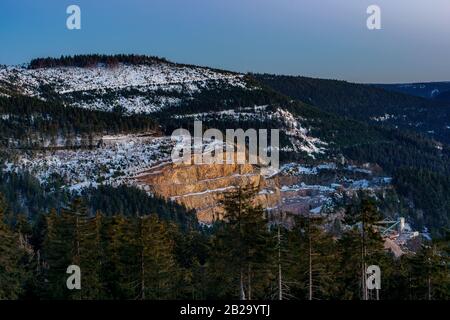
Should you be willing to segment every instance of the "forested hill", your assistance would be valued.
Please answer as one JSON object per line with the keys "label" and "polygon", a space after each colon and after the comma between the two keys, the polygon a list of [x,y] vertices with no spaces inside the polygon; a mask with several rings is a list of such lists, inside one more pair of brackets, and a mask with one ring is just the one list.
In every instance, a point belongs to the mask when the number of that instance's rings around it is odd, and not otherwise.
{"label": "forested hill", "polygon": [[[361,299],[361,265],[379,265],[383,273],[382,299],[449,299],[448,246],[450,219],[450,146],[403,128],[417,128],[407,124],[415,119],[419,133],[448,120],[440,107],[425,100],[368,86],[328,80],[262,75],[251,76],[194,66],[184,66],[153,57],[88,55],[34,60],[29,67],[0,67],[0,286],[0,299],[236,299],[245,295],[248,300],[284,297],[291,299]],[[232,169],[218,166],[205,168],[174,166],[170,163],[174,144],[171,134],[177,128],[191,129],[195,120],[201,120],[204,129],[280,129],[280,171],[263,173],[257,166]],[[408,229],[398,241],[405,251],[400,259],[385,250],[385,241],[375,229],[383,218],[396,219],[407,218]],[[212,198],[216,192],[225,218],[204,227],[198,217],[197,204]],[[66,290],[67,266],[76,263],[83,271],[83,290]],[[266,200],[267,216],[255,200],[271,197],[285,207],[274,207]],[[286,217],[286,223],[280,223],[279,211]],[[400,235],[393,230],[389,240]],[[188,208],[189,200],[200,199]],[[166,192],[159,192],[155,186],[162,186]]]}
{"label": "forested hill", "polygon": [[23,146],[31,146],[38,141],[48,139],[55,139],[59,137],[69,140],[79,137],[92,138],[96,135],[126,133],[133,133],[145,131],[158,131],[158,126],[156,122],[148,116],[142,115],[137,115],[123,116],[119,109],[112,112],[108,112],[78,108],[70,106],[65,106],[58,102],[48,101],[44,101],[31,97],[19,95],[15,95],[11,97],[0,97],[0,114],[4,115],[0,121],[0,131],[2,134],[0,145],[3,147]]}
{"label": "forested hill", "polygon": [[[329,134],[334,137],[335,143],[340,138],[345,137],[344,142],[336,144],[337,149],[347,157],[356,161],[377,163],[394,177],[393,183],[399,193],[410,203],[411,215],[418,225],[430,227],[436,236],[440,236],[442,228],[450,224],[450,183],[448,179],[450,175],[450,148],[448,144],[438,144],[422,134],[424,128],[435,130],[435,134],[427,134],[434,138],[440,137],[443,141],[450,142],[450,129],[441,129],[443,123],[450,121],[449,116],[445,114],[439,119],[440,113],[446,110],[424,99],[412,96],[386,91],[366,85],[353,84],[342,81],[326,80],[286,76],[254,75],[257,79],[271,88],[292,98],[307,102],[326,111],[317,116],[322,120],[315,120],[321,123],[318,136],[322,138]],[[390,117],[381,115],[401,112],[407,114],[406,118],[394,116]],[[404,124],[412,118],[422,124],[417,127]],[[302,117],[308,108],[304,106],[297,109]],[[351,118],[365,121],[367,128],[363,131],[363,124],[358,121],[350,121]],[[384,117],[384,121],[371,120],[378,114]],[[383,128],[380,124],[386,123],[391,124]],[[311,119],[311,115],[305,116]],[[338,136],[335,132],[341,132]],[[347,135],[341,133],[347,131]],[[438,137],[437,132],[442,133]]]}
{"label": "forested hill", "polygon": [[31,69],[65,67],[93,67],[101,64],[112,67],[122,63],[136,65],[150,65],[160,63],[169,63],[166,59],[154,56],[136,55],[127,55],[123,54],[115,55],[91,54],[87,55],[62,56],[58,58],[46,57],[48,58],[38,58],[31,60],[28,67]]}
{"label": "forested hill", "polygon": [[449,103],[450,105],[450,90],[448,91],[446,91],[438,94],[435,98],[435,100],[440,101],[447,103]]}
{"label": "forested hill", "polygon": [[323,110],[347,117],[365,121],[371,123],[376,123],[411,130],[425,134],[432,138],[443,142],[450,143],[450,107],[443,103],[401,93],[389,91],[369,85],[351,83],[344,81],[317,79],[297,76],[282,76],[262,74],[252,76],[277,91],[291,97],[318,107]]}
{"label": "forested hill", "polygon": [[213,68],[196,66],[188,64],[173,62],[163,57],[143,55],[133,54],[118,54],[114,55],[98,54],[84,54],[82,55],[65,56],[63,55],[57,58],[53,57],[39,58],[32,59],[27,66],[29,70],[48,68],[68,67],[89,68],[100,66],[104,66],[110,68],[116,67],[120,64],[139,66],[150,66],[162,64],[178,67],[194,67],[207,69],[232,74],[234,72]]}
{"label": "forested hill", "polygon": [[450,95],[450,81],[445,81],[443,82],[414,83],[386,84],[375,84],[374,86],[382,88],[386,90],[403,93],[410,95],[421,97],[428,99],[440,100],[442,95]]}
{"label": "forested hill", "polygon": [[[313,79],[301,77],[239,74],[192,66],[181,66],[159,58],[128,55],[106,56],[100,55],[37,59],[30,62],[31,69],[19,67],[0,67],[0,131],[2,135],[0,151],[4,161],[14,161],[4,168],[33,168],[38,176],[52,188],[55,182],[64,181],[64,186],[80,188],[111,183],[132,173],[143,165],[153,165],[164,158],[170,135],[175,128],[191,128],[194,120],[202,120],[205,127],[224,130],[230,128],[279,128],[282,147],[280,158],[283,163],[294,161],[298,163],[316,165],[320,162],[336,162],[343,157],[351,162],[376,164],[390,176],[407,209],[402,214],[411,218],[417,228],[427,227],[433,235],[442,236],[442,228],[450,225],[450,181],[450,151],[448,146],[406,130],[398,130],[394,127],[413,129],[444,141],[448,134],[446,109],[425,99],[386,91],[382,89],[340,81]],[[149,132],[162,134],[162,139],[149,144],[140,134]],[[112,135],[112,142],[105,146],[98,143],[103,135]],[[57,155],[44,153],[48,150],[64,149]],[[82,161],[71,161],[69,154]],[[45,145],[45,150],[39,150],[40,145]],[[378,124],[389,124],[385,128]],[[118,63],[116,68],[108,68]],[[6,184],[13,180],[5,179]]]}

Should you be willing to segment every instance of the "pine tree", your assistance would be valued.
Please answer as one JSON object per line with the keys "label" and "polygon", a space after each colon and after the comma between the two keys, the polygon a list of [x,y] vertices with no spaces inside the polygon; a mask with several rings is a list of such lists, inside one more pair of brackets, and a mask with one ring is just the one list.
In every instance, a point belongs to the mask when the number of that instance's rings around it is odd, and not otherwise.
{"label": "pine tree", "polygon": [[66,271],[68,266],[72,264],[74,238],[75,240],[73,217],[65,212],[58,215],[56,210],[52,210],[46,219],[47,231],[43,244],[42,252],[43,268],[43,288],[45,288],[44,297],[50,299],[69,299],[70,293],[66,285],[67,276]]}
{"label": "pine tree", "polygon": [[238,296],[241,300],[254,299],[260,294],[271,279],[269,264],[271,256],[270,250],[275,247],[269,232],[268,223],[265,213],[261,206],[254,206],[252,202],[257,190],[237,188],[237,190],[226,195],[221,202],[224,208],[225,212],[223,217],[225,222],[216,239],[213,250],[222,250],[216,257],[231,268],[230,273],[234,278],[238,284],[237,288]]}
{"label": "pine tree", "polygon": [[39,287],[38,289],[40,275],[39,264],[39,256],[35,250],[32,243],[33,231],[32,226],[24,214],[17,215],[14,227],[14,231],[17,235],[19,240],[19,247],[22,252],[22,257],[20,263],[20,267],[25,278],[23,284],[23,292],[22,299],[33,299],[39,297]]}
{"label": "pine tree", "polygon": [[336,244],[332,238],[323,228],[324,219],[320,217],[315,217],[309,216],[302,216],[294,218],[294,225],[288,233],[288,250],[287,254],[290,262],[287,266],[286,276],[291,285],[291,294],[298,298],[311,300],[316,299],[325,299],[333,297],[336,293],[336,282],[334,278],[337,268],[336,262],[337,258],[336,251]]}
{"label": "pine tree", "polygon": [[101,215],[97,215],[93,217],[89,217],[86,206],[80,198],[76,198],[72,203],[70,207],[67,211],[67,214],[71,215],[71,221],[73,221],[74,238],[72,258],[72,264],[80,266],[82,276],[82,285],[81,290],[73,293],[72,297],[76,299],[98,299],[102,297],[102,286],[100,278],[101,265],[100,242]]}
{"label": "pine tree", "polygon": [[[354,299],[359,296],[361,300],[369,300],[368,290],[366,286],[366,270],[369,265],[379,265],[382,257],[385,255],[383,247],[383,241],[377,227],[377,222],[380,221],[381,217],[374,200],[365,194],[360,194],[360,202],[349,206],[346,213],[346,223],[352,226],[352,229],[345,232],[339,241],[339,246],[341,262],[341,280],[342,295],[344,299]],[[359,282],[359,295],[356,295],[355,284]]]}
{"label": "pine tree", "polygon": [[412,296],[414,299],[427,300],[448,300],[450,296],[450,285],[449,258],[438,244],[433,244],[429,245],[423,245],[420,251],[410,259],[411,271],[411,284]]}
{"label": "pine tree", "polygon": [[0,300],[9,299],[17,299],[22,293],[22,286],[26,276],[22,270],[21,261],[25,254],[20,245],[19,235],[13,232],[9,226],[4,221],[5,217],[6,205],[3,196],[0,194]]}
{"label": "pine tree", "polygon": [[[298,260],[294,257],[295,255],[291,250],[292,243],[290,241],[289,232],[290,234],[289,226],[286,222],[287,213],[283,212],[278,212],[271,215],[272,223],[274,224],[271,230],[275,240],[275,252],[276,258],[274,259],[276,266],[275,274],[277,275],[275,288],[276,287],[275,293],[272,297],[279,300],[284,300],[293,298],[291,291],[291,285],[295,284],[290,276],[290,271],[292,266],[298,264]],[[297,247],[295,247],[295,251],[297,251]]]}
{"label": "pine tree", "polygon": [[[47,232],[43,244],[44,281],[46,284],[48,298],[66,299],[97,299],[102,297],[100,274],[101,259],[100,254],[100,233],[98,221],[99,217],[89,217],[87,209],[81,199],[76,198],[70,205],[68,209],[63,209],[60,215],[54,210],[47,216]],[[81,290],[69,290],[66,285],[66,280],[69,275],[65,272],[70,265],[76,265],[80,267],[81,271]]]}
{"label": "pine tree", "polygon": [[129,265],[135,264],[133,251],[131,247],[133,239],[129,220],[120,215],[104,219],[101,230],[101,250],[104,255],[103,262],[101,268],[102,281],[104,285],[107,299],[133,299],[137,297],[131,289],[132,285],[130,284],[133,280],[130,274]]}
{"label": "pine tree", "polygon": [[206,291],[206,267],[205,263],[208,255],[208,244],[209,238],[206,229],[202,231],[196,230],[186,230],[173,223],[168,223],[168,230],[174,245],[174,257],[179,267],[180,273],[179,283],[175,293],[177,297],[189,299],[205,299]]}
{"label": "pine tree", "polygon": [[107,298],[120,299],[175,299],[178,295],[181,271],[176,260],[174,250],[175,246],[173,236],[167,223],[161,221],[154,215],[140,217],[126,218],[122,216],[116,216],[104,219],[100,240],[103,259],[101,270],[102,278]]}
{"label": "pine tree", "polygon": [[139,282],[139,299],[172,299],[176,297],[176,290],[180,275],[180,271],[177,265],[174,254],[174,242],[169,232],[167,224],[161,221],[154,215],[140,217],[138,220],[138,228],[136,238],[138,242],[137,245],[139,257],[139,270],[138,274]]}

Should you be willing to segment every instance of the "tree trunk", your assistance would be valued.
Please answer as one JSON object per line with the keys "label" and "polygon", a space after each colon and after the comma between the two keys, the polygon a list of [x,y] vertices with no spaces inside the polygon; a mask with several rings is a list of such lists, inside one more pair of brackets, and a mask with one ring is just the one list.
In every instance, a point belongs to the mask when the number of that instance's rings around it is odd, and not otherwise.
{"label": "tree trunk", "polygon": [[[80,233],[79,218],[77,214],[76,219],[76,236],[77,240],[76,241],[76,245],[77,257],[76,262],[81,269],[81,263],[80,244]],[[79,292],[79,299],[82,300],[82,290],[78,290]]]}
{"label": "tree trunk", "polygon": [[312,287],[313,283],[312,270],[312,248],[311,229],[310,225],[311,223],[311,218],[309,213],[308,226],[308,232],[309,252],[309,300],[312,300],[313,296],[313,291]]}
{"label": "tree trunk", "polygon": [[240,270],[240,300],[246,300],[244,288],[244,275],[242,267]]}
{"label": "tree trunk", "polygon": [[278,233],[277,237],[278,245],[278,286],[279,292],[278,299],[281,300],[282,300],[283,296],[282,281],[282,275],[281,256],[281,239],[280,226],[278,223]]}
{"label": "tree trunk", "polygon": [[248,296],[248,300],[251,300],[252,298],[252,286],[251,279],[252,281],[251,270],[251,265],[249,262],[248,269],[248,290],[247,288]]}
{"label": "tree trunk", "polygon": [[362,284],[362,299],[364,300],[368,300],[368,294],[366,284],[366,267],[365,258],[366,254],[365,227],[365,214],[363,211],[362,216],[362,235],[361,256],[361,264],[362,272],[361,276]]}
{"label": "tree trunk", "polygon": [[144,276],[145,278],[145,273],[144,256],[143,251],[142,249],[141,258],[141,299],[144,300],[145,300],[145,283]]}
{"label": "tree trunk", "polygon": [[140,230],[141,244],[141,299],[144,300],[145,300],[145,268],[144,255],[144,251],[145,247],[144,247],[143,228],[143,223],[144,225],[143,217],[141,217],[141,226]]}
{"label": "tree trunk", "polygon": [[428,300],[432,300],[431,297],[431,277],[432,276],[428,275],[428,280],[427,278],[428,286]]}

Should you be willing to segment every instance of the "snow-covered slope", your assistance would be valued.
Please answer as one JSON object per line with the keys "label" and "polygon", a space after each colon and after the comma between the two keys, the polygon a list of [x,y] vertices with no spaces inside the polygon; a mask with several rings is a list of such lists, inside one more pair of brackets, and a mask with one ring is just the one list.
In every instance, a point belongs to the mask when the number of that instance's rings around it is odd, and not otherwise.
{"label": "snow-covered slope", "polygon": [[7,85],[22,94],[44,98],[50,91],[59,95],[68,103],[77,106],[92,109],[111,111],[115,107],[122,107],[129,113],[149,113],[157,111],[167,106],[176,105],[180,102],[180,98],[214,85],[240,87],[245,89],[246,85],[242,74],[218,71],[206,68],[190,66],[182,66],[163,62],[150,65],[142,65],[120,64],[114,67],[108,67],[102,64],[92,68],[64,67],[29,69],[24,67],[0,67],[0,87]]}
{"label": "snow-covered slope", "polygon": [[[312,158],[324,153],[328,144],[313,136],[301,118],[284,109],[282,105],[253,105],[260,87],[250,83],[243,74],[159,61],[151,64],[139,64],[121,63],[111,66],[99,63],[91,67],[72,67],[68,66],[31,68],[25,66],[13,67],[0,67],[0,92],[15,92],[45,100],[56,99],[67,105],[89,109],[108,111],[119,111],[128,114],[148,114],[192,100],[203,101],[203,93],[207,93],[207,102],[218,93],[217,103],[205,112],[199,112],[194,108],[171,108],[171,112],[161,121],[198,120],[208,121],[219,120],[226,128],[237,129],[246,121],[251,122],[270,123],[286,135],[291,144],[280,146],[283,152],[303,153]],[[65,185],[76,189],[99,183],[120,183],[138,171],[167,160],[171,148],[170,137],[150,138],[144,132],[143,136],[132,135],[116,136],[111,139],[103,136],[101,147],[82,149],[65,148],[64,142],[52,145],[41,144],[47,151],[38,151],[33,154],[19,152],[18,161],[8,167],[30,171],[42,182],[50,181],[54,176],[59,176]],[[62,132],[58,132],[57,141],[65,141]],[[102,132],[93,134],[98,138],[102,137]],[[220,96],[223,91],[228,92]]]}
{"label": "snow-covered slope", "polygon": [[[32,69],[24,67],[0,67],[0,89],[7,87],[23,94],[45,99],[58,97],[64,104],[89,109],[107,111],[119,111],[128,114],[147,114],[157,112],[170,107],[179,106],[198,97],[201,92],[208,90],[212,92],[234,89],[245,91],[259,89],[254,85],[250,84],[243,74],[215,70],[202,67],[180,65],[167,62],[157,62],[150,64],[130,64],[120,63],[114,66],[108,66],[104,64],[98,64],[94,67],[51,67]],[[324,152],[326,143],[310,135],[309,130],[302,125],[301,120],[281,107],[267,108],[269,106],[241,106],[236,103],[232,103],[226,106],[233,109],[215,111],[209,110],[203,113],[187,113],[182,109],[178,112],[171,110],[173,119],[188,118],[206,120],[219,117],[233,128],[232,124],[244,120],[261,121],[276,120],[285,134],[289,136],[291,146],[284,146],[284,151],[305,153],[313,157]]]}
{"label": "snow-covered slope", "polygon": [[118,89],[130,87],[152,87],[157,88],[161,86],[168,86],[172,84],[193,84],[193,90],[197,83],[201,83],[206,81],[225,80],[234,85],[242,85],[241,75],[230,73],[213,71],[207,68],[180,66],[169,64],[160,63],[153,65],[129,65],[121,64],[116,67],[108,67],[100,65],[94,68],[65,67],[51,68],[30,69],[14,67],[7,67],[0,70],[0,79],[15,83],[25,90],[30,94],[38,94],[40,85],[51,85],[57,93],[62,94],[77,91],[95,90],[104,89]]}
{"label": "snow-covered slope", "polygon": [[267,106],[256,106],[252,107],[240,108],[236,110],[232,109],[213,112],[209,112],[189,114],[175,115],[172,117],[176,119],[189,118],[193,121],[196,120],[208,121],[212,119],[220,119],[221,121],[231,123],[241,121],[255,121],[265,122],[267,119],[279,121],[281,131],[289,137],[291,145],[280,146],[282,151],[293,152],[303,152],[312,158],[325,152],[327,143],[311,135],[308,129],[303,126],[301,117],[296,117],[290,112],[279,107],[273,111]]}
{"label": "snow-covered slope", "polygon": [[29,171],[43,183],[48,183],[55,179],[61,180],[62,185],[72,190],[80,190],[86,187],[95,186],[99,184],[110,184],[117,185],[125,183],[127,179],[140,171],[144,170],[163,162],[169,161],[172,144],[170,137],[154,137],[135,135],[120,135],[116,136],[102,136],[100,147],[93,149],[63,149],[38,152],[31,156],[25,153],[20,156],[16,163],[6,163],[6,171],[13,171],[22,170]]}
{"label": "snow-covered slope", "polygon": [[[14,149],[14,155],[0,164],[0,170],[8,172],[29,172],[49,189],[60,188],[76,193],[101,185],[133,185],[153,194],[178,202],[191,209],[196,209],[201,221],[211,221],[217,212],[218,202],[223,193],[239,186],[251,186],[260,188],[258,195],[259,202],[269,210],[281,210],[301,214],[322,214],[340,204],[339,200],[361,189],[374,193],[390,188],[390,178],[377,174],[370,168],[347,165],[328,157],[334,143],[319,135],[315,125],[320,122],[311,120],[308,112],[299,112],[305,104],[298,104],[266,88],[242,74],[159,61],[148,64],[119,63],[112,65],[99,64],[89,67],[41,67],[34,69],[23,67],[0,67],[0,96],[8,96],[17,93],[43,100],[40,113],[31,108],[22,113],[14,113],[17,104],[0,115],[0,120],[10,127],[23,123],[23,117],[29,117],[30,127],[37,118],[42,128],[52,116],[46,108],[50,101],[55,115],[63,108],[69,106],[92,110],[113,111],[113,115],[77,109],[70,109],[83,119],[91,114],[100,114],[104,117],[114,116],[111,126],[132,114],[145,114],[145,117],[128,117],[150,119],[157,124],[138,131],[132,122],[111,133],[104,126],[81,134],[75,130],[71,134],[59,129],[67,117],[52,125],[57,128],[45,137],[36,133],[31,149]],[[280,129],[279,152],[295,163],[285,164],[278,170],[270,170],[263,166],[232,166],[219,164],[178,166],[172,163],[171,153],[175,143],[170,136],[172,130],[179,127],[190,128],[195,120],[204,121],[204,128],[218,128],[224,132],[228,129]],[[204,152],[211,153],[216,143],[205,141]],[[34,99],[24,99],[26,104]]]}

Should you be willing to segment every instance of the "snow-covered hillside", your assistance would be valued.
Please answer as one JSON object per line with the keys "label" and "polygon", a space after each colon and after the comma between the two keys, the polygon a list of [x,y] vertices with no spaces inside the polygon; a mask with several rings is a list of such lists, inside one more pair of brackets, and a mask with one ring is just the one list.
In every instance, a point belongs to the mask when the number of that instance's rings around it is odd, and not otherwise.
{"label": "snow-covered hillside", "polygon": [[[186,100],[199,99],[195,95],[209,89],[213,95],[220,90],[235,89],[243,96],[242,91],[253,92],[256,87],[241,74],[193,66],[180,65],[168,62],[156,62],[149,64],[138,64],[122,63],[112,66],[99,63],[91,67],[74,67],[69,66],[29,68],[25,66],[17,67],[0,67],[0,92],[17,92],[42,99],[58,99],[65,104],[94,110],[113,111],[118,110],[127,114],[146,114],[156,112],[168,107],[178,106]],[[168,136],[160,139],[128,135],[111,139],[103,137],[103,141],[110,140],[101,147],[92,149],[62,149],[68,146],[62,143],[50,145],[44,142],[41,146],[50,149],[57,147],[59,150],[37,152],[31,156],[26,153],[19,152],[19,160],[12,167],[30,171],[43,182],[58,176],[62,179],[64,184],[73,188],[88,186],[100,182],[117,182],[121,179],[167,158],[167,149],[171,140]],[[169,115],[173,120],[191,119],[208,121],[220,119],[232,128],[242,120],[259,121],[270,121],[288,137],[290,145],[280,146],[282,151],[297,153],[301,152],[312,158],[325,152],[327,144],[310,134],[310,130],[303,125],[302,120],[280,106],[258,105],[252,106],[251,102],[243,106],[239,102],[227,103],[236,91],[232,91],[230,95],[226,96],[224,106],[232,109],[219,110],[197,113],[193,110],[180,110]],[[54,141],[65,141],[61,131]]]}
{"label": "snow-covered hillside", "polygon": [[[226,86],[247,87],[242,75],[229,72],[216,71],[206,68],[190,66],[181,66],[169,63],[156,63],[152,65],[142,65],[120,64],[114,67],[109,67],[102,65],[90,68],[70,67],[63,67],[30,69],[22,67],[0,67],[0,87],[7,85],[23,94],[43,98],[51,91],[61,96],[71,105],[92,109],[110,111],[117,107],[123,108],[129,113],[149,113],[157,111],[167,106],[177,105],[180,101],[179,96],[186,96],[215,85]],[[155,92],[165,92],[164,96],[159,93],[155,96]]]}
{"label": "snow-covered hillside", "polygon": [[230,123],[237,121],[244,121],[255,120],[263,122],[268,119],[280,122],[280,128],[289,138],[291,145],[280,146],[282,151],[293,152],[302,152],[314,159],[318,154],[323,154],[326,150],[327,143],[315,137],[313,137],[307,128],[305,128],[300,117],[296,117],[290,112],[279,107],[274,111],[269,110],[268,106],[259,106],[240,108],[236,110],[232,109],[214,112],[174,115],[173,118],[178,119],[184,119],[189,118],[193,120],[198,120],[207,121],[213,119],[219,120]]}
{"label": "snow-covered hillside", "polygon": [[6,163],[6,171],[26,170],[30,172],[43,183],[60,180],[63,186],[67,187],[71,190],[80,190],[86,187],[95,186],[99,184],[109,184],[118,185],[126,182],[127,178],[141,171],[163,162],[170,160],[171,141],[169,137],[153,137],[134,135],[120,135],[116,136],[104,136],[100,147],[94,149],[64,150],[43,151],[31,156],[24,153],[19,158],[16,163]]}

